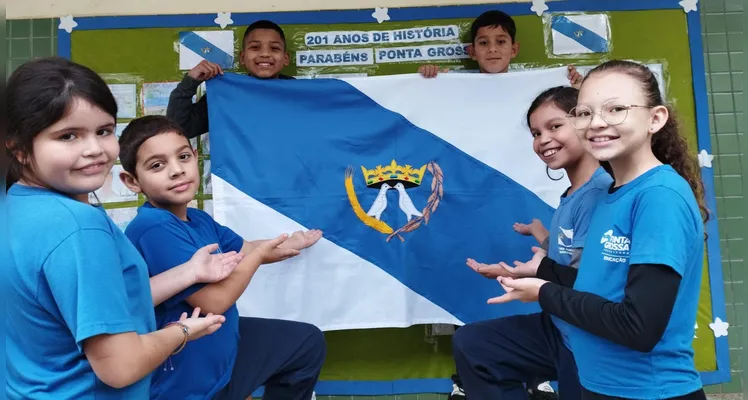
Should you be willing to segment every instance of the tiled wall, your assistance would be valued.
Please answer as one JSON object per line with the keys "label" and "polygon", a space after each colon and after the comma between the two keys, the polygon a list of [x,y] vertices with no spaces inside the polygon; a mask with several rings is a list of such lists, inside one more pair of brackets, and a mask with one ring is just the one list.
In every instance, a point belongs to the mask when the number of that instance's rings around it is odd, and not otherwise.
{"label": "tiled wall", "polygon": [[[748,161],[745,157],[746,142],[743,124],[743,85],[745,81],[740,64],[743,59],[743,18],[744,0],[705,0],[701,2],[705,56],[710,105],[710,117],[713,151],[715,155],[714,169],[726,296],[732,378],[730,383],[706,388],[711,393],[740,393],[746,391],[748,384],[743,360],[747,358],[743,345],[743,330],[748,317],[745,299],[748,295],[748,267],[746,263],[748,228],[748,202],[746,198],[746,189],[743,185],[743,175],[748,173]],[[7,24],[8,52],[8,72],[30,58],[56,54],[56,26],[54,20],[39,20],[14,20]],[[436,396],[427,394],[377,398],[377,399],[426,400],[446,399],[445,395]],[[342,396],[329,399],[344,399]]]}
{"label": "tiled wall", "polygon": [[743,30],[744,0],[702,0],[702,29],[710,104],[710,116],[713,151],[716,157],[713,164],[720,231],[721,248],[728,321],[731,325],[728,335],[731,361],[732,382],[709,388],[712,393],[738,393],[746,391],[747,381],[745,367],[744,331],[748,315],[745,300],[748,292],[746,264],[748,228],[748,209],[743,177],[748,169],[748,160],[745,156],[746,143],[743,124],[743,96],[745,79],[740,65],[743,60],[744,42]]}

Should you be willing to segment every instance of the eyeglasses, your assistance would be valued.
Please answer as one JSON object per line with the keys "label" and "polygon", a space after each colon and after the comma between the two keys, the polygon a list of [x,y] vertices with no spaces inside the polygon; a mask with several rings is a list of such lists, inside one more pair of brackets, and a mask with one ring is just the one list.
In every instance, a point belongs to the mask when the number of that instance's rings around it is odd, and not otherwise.
{"label": "eyeglasses", "polygon": [[608,125],[613,126],[622,124],[626,119],[631,108],[643,108],[650,109],[654,106],[632,105],[624,105],[612,103],[605,103],[600,111],[594,112],[588,107],[584,106],[578,106],[572,109],[567,116],[573,126],[577,129],[583,130],[589,127],[595,115],[599,113],[601,117]]}

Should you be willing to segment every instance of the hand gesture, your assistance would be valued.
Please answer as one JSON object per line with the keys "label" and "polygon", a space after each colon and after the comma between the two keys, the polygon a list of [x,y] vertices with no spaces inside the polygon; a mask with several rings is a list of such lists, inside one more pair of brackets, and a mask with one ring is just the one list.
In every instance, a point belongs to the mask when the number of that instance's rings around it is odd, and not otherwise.
{"label": "hand gesture", "polygon": [[467,259],[466,264],[475,271],[487,278],[494,279],[501,277],[518,278],[535,277],[541,261],[546,256],[546,252],[542,248],[536,247],[531,247],[534,254],[530,260],[524,263],[517,261],[514,262],[514,268],[503,262],[496,264],[488,264],[480,263],[471,258]]}
{"label": "hand gesture", "polygon": [[542,223],[539,219],[533,219],[530,224],[516,223],[513,225],[513,229],[518,233],[525,236],[535,235],[538,232],[540,232],[545,229]]}
{"label": "hand gesture", "polygon": [[194,275],[194,282],[199,283],[207,283],[218,282],[230,275],[243,258],[243,254],[234,251],[226,253],[214,254],[210,254],[219,249],[218,244],[212,244],[203,247],[196,252],[188,262]]}
{"label": "hand gesture", "polygon": [[423,65],[419,67],[418,71],[423,77],[428,78],[433,78],[437,76],[440,72],[448,72],[448,69],[445,68],[441,69],[436,65]]}
{"label": "hand gesture", "polygon": [[571,86],[577,89],[579,89],[583,80],[583,76],[578,72],[574,65],[568,65],[568,78]]}
{"label": "hand gesture", "polygon": [[274,239],[264,241],[259,244],[252,250],[251,254],[259,257],[262,264],[266,264],[278,262],[296,256],[300,253],[297,249],[279,247],[286,242],[288,238],[288,234],[284,234]]}
{"label": "hand gesture", "polygon": [[187,340],[192,341],[215,332],[220,328],[225,321],[225,317],[221,315],[214,315],[210,313],[204,317],[200,317],[200,308],[198,307],[193,310],[192,316],[188,318],[187,312],[182,313],[179,321],[188,327],[189,331]]}
{"label": "hand gesture", "polygon": [[286,249],[302,250],[310,247],[316,243],[321,239],[322,235],[322,231],[315,229],[304,232],[302,231],[296,231],[283,243],[278,247]]}
{"label": "hand gesture", "polygon": [[526,278],[516,279],[505,277],[496,278],[506,292],[504,295],[492,298],[487,301],[488,304],[501,304],[516,300],[524,302],[534,302],[538,300],[539,292],[541,286],[549,282],[535,278]]}
{"label": "hand gesture", "polygon": [[198,81],[205,81],[210,79],[218,75],[223,75],[223,70],[219,65],[206,60],[202,60],[199,64],[192,68],[187,74],[189,76],[194,79]]}

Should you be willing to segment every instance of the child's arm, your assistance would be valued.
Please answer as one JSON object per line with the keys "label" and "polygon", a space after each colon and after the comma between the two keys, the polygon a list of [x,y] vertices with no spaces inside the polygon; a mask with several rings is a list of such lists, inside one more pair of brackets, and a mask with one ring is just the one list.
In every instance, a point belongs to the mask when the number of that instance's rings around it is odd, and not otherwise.
{"label": "child's arm", "polygon": [[[132,384],[150,373],[185,340],[185,335],[179,329],[172,327],[153,333],[146,332],[154,314],[148,302],[150,296],[139,266],[132,262],[143,263],[134,256],[123,257],[121,249],[109,230],[93,228],[79,230],[69,236],[46,258],[41,270],[41,278],[50,295],[48,303],[59,315],[80,350],[84,352],[96,375],[107,385],[119,388]],[[189,341],[218,330],[224,320],[223,316],[211,316],[199,319],[197,315],[184,323],[189,329]]]}
{"label": "child's arm", "polygon": [[211,244],[198,250],[189,261],[151,277],[150,284],[154,307],[158,305],[182,291],[197,283],[208,283],[220,281],[228,276],[236,267],[243,257],[242,253],[233,252],[218,254],[210,254],[218,250],[219,245]]}
{"label": "child's arm", "polygon": [[[285,241],[277,248],[284,249],[303,250],[312,246],[318,242],[322,237],[322,231],[315,229],[307,231],[296,231]],[[246,254],[247,254],[253,250],[256,246],[268,241],[266,240],[255,240],[253,241],[245,241],[241,251]],[[264,263],[266,264],[273,263],[284,260],[286,258],[276,259],[270,254]]]}
{"label": "child's arm", "polygon": [[542,223],[539,219],[533,219],[530,224],[516,223],[513,226],[513,228],[516,232],[526,236],[533,236],[535,239],[541,246],[545,251],[548,247],[547,241],[549,237],[549,233]]}
{"label": "child's arm", "polygon": [[[191,318],[187,319],[185,314],[180,321],[181,325],[175,324],[151,333],[140,335],[134,332],[129,332],[110,335],[99,335],[88,338],[83,343],[83,350],[96,376],[107,385],[119,389],[130,385],[140,380],[149,374],[167,359],[170,355],[186,341],[191,341],[216,331],[226,319],[221,315],[209,315],[203,318],[199,318],[200,309],[196,309]],[[188,328],[188,333],[183,332],[182,325]]]}
{"label": "child's arm", "polygon": [[299,251],[292,249],[283,249],[279,247],[287,240],[287,235],[283,235],[277,238],[253,245],[245,241],[241,251],[245,256],[233,272],[225,280],[209,284],[188,297],[186,301],[194,307],[199,307],[207,312],[222,314],[234,304],[246,289],[254,274],[260,266],[271,259],[277,261],[298,255]]}
{"label": "child's arm", "polygon": [[192,98],[196,95],[198,87],[201,83],[218,75],[223,73],[221,67],[206,60],[204,60],[187,73],[170,95],[169,102],[167,108],[167,117],[176,121],[181,126],[188,138],[193,138],[208,132],[209,128],[208,119],[208,111],[207,96],[203,96],[197,103],[192,104]]}

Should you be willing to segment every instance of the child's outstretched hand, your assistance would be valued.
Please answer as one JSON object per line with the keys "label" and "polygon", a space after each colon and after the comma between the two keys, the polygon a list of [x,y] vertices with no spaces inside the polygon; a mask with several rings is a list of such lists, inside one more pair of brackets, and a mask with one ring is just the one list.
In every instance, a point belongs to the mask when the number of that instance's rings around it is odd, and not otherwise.
{"label": "child's outstretched hand", "polygon": [[582,84],[583,77],[577,70],[574,65],[568,65],[568,78],[571,86],[577,89],[581,88],[581,82]]}
{"label": "child's outstretched hand", "polygon": [[190,70],[187,75],[194,79],[198,81],[206,81],[218,75],[223,75],[223,71],[221,67],[217,64],[206,60],[202,60],[202,61]]}
{"label": "child's outstretched hand", "polygon": [[440,72],[444,73],[449,71],[445,68],[440,69],[438,65],[423,65],[419,67],[418,71],[423,77],[428,78],[433,78],[437,76]]}
{"label": "child's outstretched hand", "polygon": [[528,278],[516,279],[504,277],[496,278],[506,292],[504,295],[489,299],[487,304],[501,304],[516,300],[520,300],[522,302],[534,302],[538,300],[539,292],[540,289],[547,281],[535,278]]}
{"label": "child's outstretched hand", "polygon": [[289,238],[287,234],[283,234],[277,238],[263,241],[254,248],[250,254],[258,256],[260,259],[262,264],[267,264],[282,261],[298,255],[300,251],[296,249],[282,247],[281,245],[285,243]]}
{"label": "child's outstretched hand", "polygon": [[283,248],[301,250],[308,248],[315,244],[320,240],[322,236],[322,230],[313,229],[305,232],[301,231],[296,231],[281,245],[278,247]]}
{"label": "child's outstretched hand", "polygon": [[225,321],[225,317],[221,315],[214,315],[210,313],[204,317],[200,317],[200,308],[198,307],[193,310],[192,316],[188,318],[188,314],[186,312],[182,313],[179,321],[189,328],[188,341],[192,341],[215,332],[220,328]]}
{"label": "child's outstretched hand", "polygon": [[539,247],[531,247],[534,254],[530,261],[524,262],[514,261],[514,267],[511,267],[504,262],[500,262],[496,264],[486,264],[480,263],[470,258],[467,259],[466,264],[475,271],[487,278],[494,279],[501,277],[518,278],[535,277],[540,263],[546,255],[546,251]]}
{"label": "child's outstretched hand", "polygon": [[542,223],[539,219],[533,219],[530,224],[516,223],[513,225],[513,229],[517,232],[525,236],[535,235],[538,232],[540,232],[545,229]]}
{"label": "child's outstretched hand", "polygon": [[234,251],[226,253],[214,254],[210,254],[219,249],[218,244],[212,244],[200,248],[191,258],[188,262],[191,266],[194,274],[194,282],[199,283],[210,283],[220,281],[230,275],[243,258],[243,254]]}

